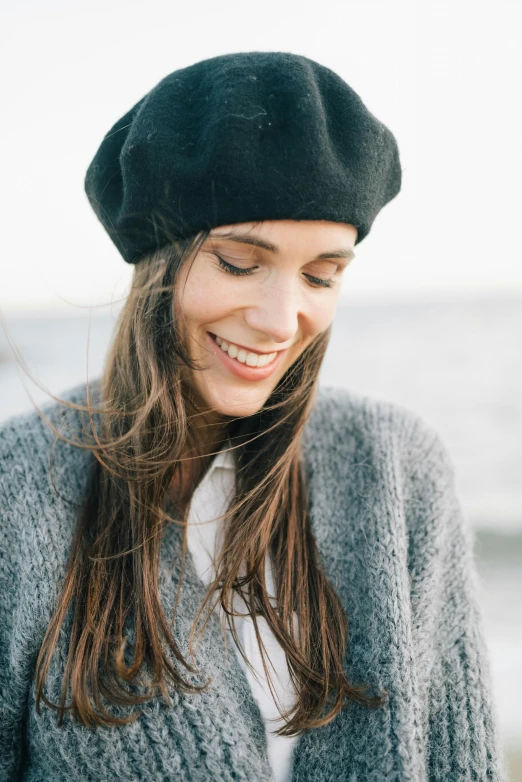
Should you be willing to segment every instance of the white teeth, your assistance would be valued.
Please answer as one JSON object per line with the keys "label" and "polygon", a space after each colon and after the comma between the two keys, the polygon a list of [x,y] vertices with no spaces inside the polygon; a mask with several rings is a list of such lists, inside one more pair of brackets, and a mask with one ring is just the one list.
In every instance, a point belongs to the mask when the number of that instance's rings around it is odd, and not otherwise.
{"label": "white teeth", "polygon": [[276,352],[268,354],[257,354],[253,352],[249,352],[236,346],[217,336],[216,337],[216,342],[221,348],[225,352],[233,358],[252,367],[262,367],[269,363],[275,358],[277,354]]}

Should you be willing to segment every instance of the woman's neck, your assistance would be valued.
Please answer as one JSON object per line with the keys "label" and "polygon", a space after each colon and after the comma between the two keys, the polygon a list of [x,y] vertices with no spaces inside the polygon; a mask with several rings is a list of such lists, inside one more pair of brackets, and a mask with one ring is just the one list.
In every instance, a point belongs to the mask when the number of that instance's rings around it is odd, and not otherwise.
{"label": "woman's neck", "polygon": [[194,427],[195,443],[190,446],[187,444],[181,455],[181,469],[176,471],[175,475],[169,487],[168,494],[177,506],[179,514],[184,514],[193,492],[206,473],[217,452],[221,450],[227,439],[226,429],[222,421],[217,421],[215,415],[201,414],[197,413],[197,422]]}

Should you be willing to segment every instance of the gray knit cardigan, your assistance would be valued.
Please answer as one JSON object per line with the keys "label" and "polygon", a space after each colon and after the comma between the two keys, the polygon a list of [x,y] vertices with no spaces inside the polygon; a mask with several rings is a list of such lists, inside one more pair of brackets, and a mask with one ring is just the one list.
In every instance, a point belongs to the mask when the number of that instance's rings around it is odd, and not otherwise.
{"label": "gray knit cardigan", "polygon": [[[505,760],[500,745],[488,654],[484,639],[472,534],[455,493],[454,465],[437,432],[416,414],[398,405],[348,391],[326,387],[321,390],[304,432],[303,453],[309,485],[312,524],[326,573],[342,601],[349,620],[349,642],[345,665],[351,682],[370,684],[374,693],[388,689],[388,703],[377,710],[349,703],[329,725],[302,733],[294,750],[293,781],[420,782],[506,779]],[[90,729],[67,718],[58,728],[56,714],[44,705],[40,716],[35,712],[34,663],[58,596],[74,526],[75,510],[84,495],[91,453],[57,441],[49,473],[49,458],[54,436],[34,411],[9,417],[0,426],[0,780],[105,782],[119,780],[272,781],[262,719],[236,655],[225,648],[217,617],[214,613],[196,655],[198,666],[214,680],[206,694],[175,695],[170,708],[159,696],[143,706],[139,720],[126,726]],[[181,542],[180,527],[170,524],[163,539],[160,569],[160,596],[168,617],[174,604]],[[184,652],[192,620],[205,592],[188,555],[175,634]],[[45,694],[57,703],[68,645],[66,629],[61,635],[46,684]],[[44,412],[61,428],[63,408],[52,400],[43,406]],[[69,400],[85,402],[83,384],[61,394]],[[99,377],[90,388],[96,402]]]}

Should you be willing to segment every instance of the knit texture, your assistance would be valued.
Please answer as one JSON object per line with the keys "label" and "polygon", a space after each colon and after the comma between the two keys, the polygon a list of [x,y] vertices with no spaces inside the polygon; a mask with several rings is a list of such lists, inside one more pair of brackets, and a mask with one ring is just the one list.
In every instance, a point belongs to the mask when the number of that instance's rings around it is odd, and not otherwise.
{"label": "knit texture", "polygon": [[244,222],[282,219],[331,221],[352,224],[358,229],[356,245],[367,236],[379,211],[401,191],[402,172],[397,142],[391,131],[370,112],[357,93],[334,71],[304,56],[283,52],[240,52],[211,57],[168,74],[108,130],[85,174],[85,192],[94,211],[126,263],[136,263],[148,253],[169,243],[173,237],[182,238],[213,227]]}
{"label": "knit texture", "polygon": [[[372,684],[372,691],[389,690],[389,702],[377,711],[350,703],[328,726],[303,732],[294,750],[293,781],[404,782],[486,780],[500,782],[507,778],[500,744],[473,555],[473,536],[455,493],[454,465],[437,432],[414,413],[398,405],[345,390],[322,387],[304,432],[303,453],[309,485],[312,523],[326,573],[340,596],[349,619],[349,642],[345,664],[351,682]],[[67,717],[59,729],[55,713],[44,706],[41,716],[36,715],[33,673],[36,657],[59,593],[73,532],[75,512],[86,490],[91,453],[58,441],[48,464],[54,436],[34,411],[9,418],[0,425],[0,780],[111,782],[115,780],[272,781],[262,719],[236,655],[226,650],[217,617],[212,616],[196,656],[197,665],[214,680],[207,694],[175,695],[170,708],[159,697],[140,707],[143,713],[135,723],[121,727],[88,729]],[[169,524],[163,540],[160,567],[160,596],[168,617],[175,601],[181,543],[180,527]],[[206,590],[188,556],[175,633],[183,652],[187,652],[189,630]],[[45,694],[57,703],[68,646],[68,627],[64,627],[46,684]],[[52,400],[42,409],[63,432],[63,408]],[[85,390],[82,384],[62,394],[68,400],[85,402]],[[65,413],[71,425],[80,425],[80,415]],[[95,402],[99,380],[90,387]]]}

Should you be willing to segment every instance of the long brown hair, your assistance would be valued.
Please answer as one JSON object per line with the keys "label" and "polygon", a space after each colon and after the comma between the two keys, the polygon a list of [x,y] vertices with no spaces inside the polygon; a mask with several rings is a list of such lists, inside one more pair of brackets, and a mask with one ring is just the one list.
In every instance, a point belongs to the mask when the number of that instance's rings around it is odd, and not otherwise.
{"label": "long brown hair", "polygon": [[[183,526],[183,542],[178,591],[181,586],[186,550],[186,513],[179,519],[166,513],[166,497],[188,463],[196,464],[199,479],[212,454],[200,452],[196,429],[198,407],[182,380],[183,368],[201,369],[186,350],[182,307],[173,306],[179,295],[176,285],[182,266],[194,259],[210,231],[203,231],[194,237],[169,243],[136,264],[130,292],[120,313],[101,378],[102,398],[99,407],[92,406],[88,385],[86,406],[59,399],[64,405],[89,413],[93,442],[80,444],[93,452],[88,491],[78,517],[58,605],[45,634],[36,663],[36,705],[39,714],[42,702],[58,712],[60,726],[66,711],[85,726],[125,724],[139,718],[139,712],[117,718],[102,705],[103,696],[116,705],[135,706],[161,693],[170,706],[168,684],[183,692],[199,692],[209,685],[190,684],[178,671],[169,653],[190,672],[200,672],[182,654],[172,632],[177,603],[170,621],[166,618],[158,592],[159,553],[164,525],[174,522]],[[216,576],[192,625],[189,654],[193,659],[193,641],[200,618],[207,608],[200,635],[219,600],[234,638],[245,660],[234,624],[233,596],[239,590],[247,602],[260,641],[257,618],[263,615],[286,654],[290,675],[296,691],[296,705],[284,715],[288,721],[277,733],[288,736],[332,721],[348,700],[376,708],[385,702],[386,692],[375,698],[365,694],[367,687],[351,685],[343,668],[348,640],[348,619],[338,596],[325,576],[311,526],[300,439],[318,391],[318,375],[330,336],[330,328],[318,336],[293,363],[260,411],[246,417],[226,419],[226,429],[236,460],[236,491],[222,522],[227,523],[224,543],[216,567]],[[52,704],[43,693],[44,683],[67,612],[72,612],[71,633],[59,704]],[[275,608],[266,592],[265,560],[269,551],[273,559],[277,603]],[[130,664],[125,661],[125,626],[132,619],[135,642]],[[39,410],[58,438],[75,445],[52,425]],[[266,652],[261,641],[262,660],[267,674]],[[145,694],[138,695],[135,684],[145,685]],[[64,703],[70,687],[71,704]],[[145,667],[153,676],[143,677]],[[294,611],[298,621],[294,631]]]}

